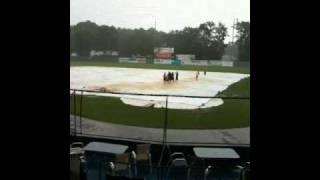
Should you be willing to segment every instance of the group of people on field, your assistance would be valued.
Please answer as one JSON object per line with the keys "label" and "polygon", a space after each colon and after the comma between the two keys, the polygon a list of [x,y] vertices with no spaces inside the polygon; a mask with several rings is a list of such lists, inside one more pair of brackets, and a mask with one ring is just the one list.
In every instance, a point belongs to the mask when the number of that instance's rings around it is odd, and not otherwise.
{"label": "group of people on field", "polygon": [[[179,76],[178,72],[167,72],[169,73],[164,73],[163,76],[163,81],[172,81],[176,80],[176,81],[178,80],[178,76]],[[198,78],[200,74],[200,73],[198,70],[196,73],[196,80],[198,80]],[[206,71],[204,71],[204,76],[206,76]]]}
{"label": "group of people on field", "polygon": [[164,81],[171,81],[178,80],[178,72],[174,73],[175,72],[167,72],[169,73],[164,73],[163,78]]}

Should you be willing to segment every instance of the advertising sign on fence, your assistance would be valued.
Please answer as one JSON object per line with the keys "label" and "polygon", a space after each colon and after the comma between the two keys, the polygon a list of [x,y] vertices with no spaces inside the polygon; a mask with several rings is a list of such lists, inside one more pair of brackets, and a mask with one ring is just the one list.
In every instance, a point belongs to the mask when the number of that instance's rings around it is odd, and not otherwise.
{"label": "advertising sign on fence", "polygon": [[211,66],[216,66],[229,67],[233,67],[233,61],[228,61],[214,60],[210,60],[209,62],[208,60],[208,65]]}
{"label": "advertising sign on fence", "polygon": [[172,65],[181,65],[181,61],[177,59],[173,59],[171,62]]}
{"label": "advertising sign on fence", "polygon": [[117,51],[111,51],[111,56],[119,56],[119,52]]}
{"label": "advertising sign on fence", "polygon": [[144,57],[138,57],[134,59],[139,63],[146,63],[146,60],[148,60]]}
{"label": "advertising sign on fence", "polygon": [[119,57],[119,63],[146,63],[146,58],[142,57],[133,58],[127,57]]}
{"label": "advertising sign on fence", "polygon": [[187,65],[194,65],[203,66],[207,66],[208,64],[208,60],[184,60],[183,59],[182,64]]}
{"label": "advertising sign on fence", "polygon": [[220,60],[209,60],[208,63],[209,66],[222,66],[222,61]]}
{"label": "advertising sign on fence", "polygon": [[172,60],[170,59],[154,59],[154,64],[172,64]]}
{"label": "advertising sign on fence", "polygon": [[186,61],[195,60],[195,55],[193,54],[178,54],[176,55],[177,59],[178,59],[182,61]]}
{"label": "advertising sign on fence", "polygon": [[119,63],[128,63],[129,60],[130,62],[130,57],[119,57],[118,61],[119,59]]}
{"label": "advertising sign on fence", "polygon": [[235,62],[232,61],[222,61],[222,66],[225,67],[233,67],[233,63]]}
{"label": "advertising sign on fence", "polygon": [[104,52],[103,51],[99,51],[91,50],[90,52],[90,56],[103,56],[104,54]]}

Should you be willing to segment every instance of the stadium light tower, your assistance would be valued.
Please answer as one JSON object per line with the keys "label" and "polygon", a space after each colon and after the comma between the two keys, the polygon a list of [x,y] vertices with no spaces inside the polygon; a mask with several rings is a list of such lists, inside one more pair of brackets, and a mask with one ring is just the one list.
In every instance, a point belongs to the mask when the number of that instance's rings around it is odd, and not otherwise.
{"label": "stadium light tower", "polygon": [[233,60],[233,56],[235,55],[234,52],[233,48],[234,50],[234,29],[235,29],[238,22],[238,19],[236,19],[233,21],[232,30],[232,34],[231,49],[231,60]]}
{"label": "stadium light tower", "polygon": [[[156,27],[156,21],[157,23],[156,18],[156,16],[150,13],[146,13],[146,15],[150,15],[153,19],[154,17],[154,27],[155,33],[154,31],[153,39],[154,43],[155,43]],[[155,45],[155,44],[154,44],[153,50],[156,46]]]}
{"label": "stadium light tower", "polygon": [[232,31],[232,38],[231,45],[233,45],[234,41],[234,32],[235,24],[235,20],[233,20]]}

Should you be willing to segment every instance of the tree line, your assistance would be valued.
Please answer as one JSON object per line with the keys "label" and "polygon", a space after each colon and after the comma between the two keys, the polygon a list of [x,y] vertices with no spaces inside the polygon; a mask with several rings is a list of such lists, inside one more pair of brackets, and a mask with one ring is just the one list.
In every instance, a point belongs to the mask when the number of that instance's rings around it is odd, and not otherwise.
{"label": "tree line", "polygon": [[[77,53],[81,56],[88,56],[91,50],[110,50],[119,51],[120,56],[130,56],[134,54],[137,54],[145,56],[149,55],[152,56],[154,47],[175,47],[175,54],[195,54],[198,59],[220,59],[224,53],[225,47],[227,46],[224,42],[227,35],[227,29],[224,24],[210,21],[200,24],[197,28],[189,27],[185,27],[184,29],[167,32],[158,31],[153,28],[145,29],[135,29],[117,28],[113,26],[101,25],[101,26],[89,21],[85,22],[81,22],[70,27],[70,50]],[[238,37],[236,42],[239,48],[239,57],[241,61],[250,57],[250,22],[241,22],[237,24]]]}

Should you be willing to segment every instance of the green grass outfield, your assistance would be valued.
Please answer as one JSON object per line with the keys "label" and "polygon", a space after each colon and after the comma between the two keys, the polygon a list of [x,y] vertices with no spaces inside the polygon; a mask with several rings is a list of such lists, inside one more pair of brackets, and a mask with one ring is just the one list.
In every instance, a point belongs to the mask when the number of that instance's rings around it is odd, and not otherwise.
{"label": "green grass outfield", "polygon": [[[168,109],[168,128],[175,129],[221,129],[246,127],[250,125],[250,100],[224,100],[224,104],[220,106],[210,108],[193,110],[178,110]],[[165,108],[149,108],[133,106],[122,103],[119,98],[110,97],[88,96],[84,96],[83,101],[82,116],[88,118],[100,121],[136,126],[159,128],[163,127],[164,116]],[[91,62],[87,62],[71,61],[71,66],[97,66],[143,68],[170,69],[189,70],[197,70],[202,67],[188,66],[158,65],[148,64],[120,64],[95,61]],[[230,86],[224,91],[218,94],[222,96],[241,96],[250,97],[250,78],[246,78]],[[209,67],[208,67],[207,71],[221,72],[228,72],[249,73],[249,69],[244,68]],[[70,102],[70,108],[72,114],[74,110],[73,98],[71,95]],[[79,96],[76,100],[78,109],[79,107]],[[80,112],[77,109],[77,114]]]}

